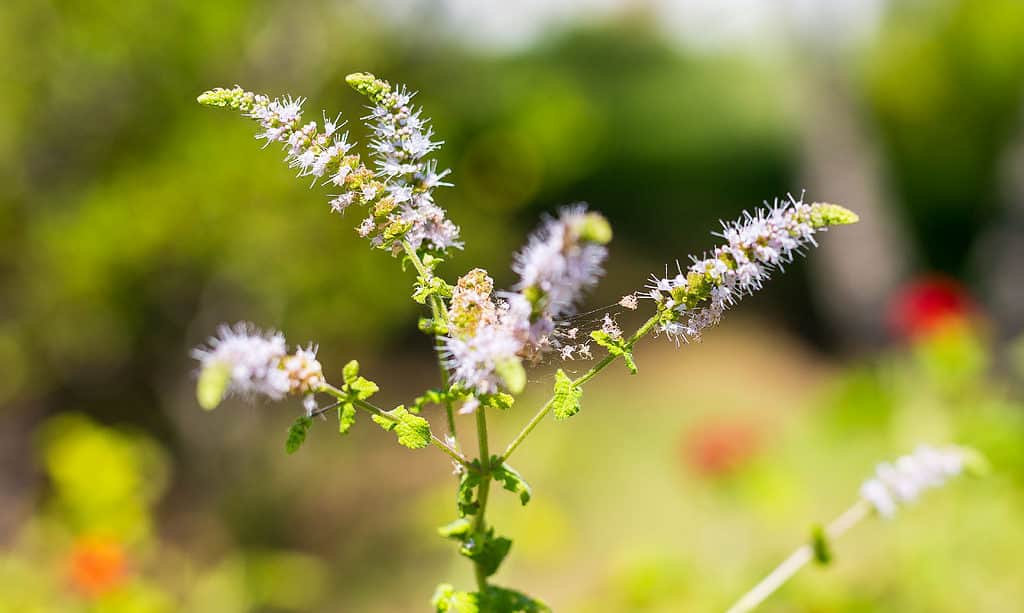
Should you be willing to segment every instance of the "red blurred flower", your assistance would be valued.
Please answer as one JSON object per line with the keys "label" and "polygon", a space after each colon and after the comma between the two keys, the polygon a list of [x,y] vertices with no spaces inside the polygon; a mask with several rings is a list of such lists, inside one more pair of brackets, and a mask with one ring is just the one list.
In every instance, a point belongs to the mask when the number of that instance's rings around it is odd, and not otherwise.
{"label": "red blurred flower", "polygon": [[977,304],[963,285],[954,279],[938,276],[928,276],[912,282],[899,291],[890,304],[888,310],[888,321],[894,333],[901,338],[915,340],[929,336],[951,324],[962,324],[971,320],[979,311]]}
{"label": "red blurred flower", "polygon": [[755,429],[748,423],[718,421],[701,424],[688,432],[683,449],[684,459],[692,469],[704,476],[711,477],[725,476],[734,472],[744,464],[757,450],[759,437]]}
{"label": "red blurred flower", "polygon": [[68,560],[69,566],[69,575],[73,588],[89,597],[98,597],[121,585],[127,575],[127,562],[124,550],[120,543],[102,537],[91,536],[78,539],[74,544]]}

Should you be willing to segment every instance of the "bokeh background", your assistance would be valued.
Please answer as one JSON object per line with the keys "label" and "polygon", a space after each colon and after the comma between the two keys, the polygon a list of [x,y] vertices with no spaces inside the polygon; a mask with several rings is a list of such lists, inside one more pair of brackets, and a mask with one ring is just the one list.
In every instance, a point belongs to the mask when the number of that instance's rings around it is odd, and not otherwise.
{"label": "bokeh background", "polygon": [[[765,611],[1006,611],[1024,608],[1024,384],[1024,4],[1016,0],[725,1],[617,0],[490,2],[459,0],[143,2],[11,0],[0,4],[0,456],[0,611],[420,611],[441,579],[471,587],[469,567],[433,529],[454,517],[452,467],[438,454],[405,451],[367,421],[340,439],[331,423],[316,428],[300,453],[284,456],[284,431],[301,406],[231,403],[210,414],[196,407],[190,351],[222,321],[250,320],[283,330],[292,342],[317,341],[329,373],[354,357],[382,386],[381,401],[403,403],[432,382],[437,369],[408,294],[410,277],[352,233],[355,218],[330,215],[323,192],[294,179],[277,152],[257,146],[250,122],[194,104],[203,89],[237,83],[261,92],[308,96],[308,111],[345,111],[356,134],[362,101],[343,84],[344,74],[365,69],[415,88],[446,145],[438,155],[457,186],[439,194],[467,239],[466,250],[443,266],[451,277],[479,264],[508,284],[510,256],[542,212],[581,199],[607,214],[616,230],[609,273],[589,304],[597,308],[642,285],[650,272],[711,246],[717,221],[787,192],[847,205],[863,222],[822,237],[822,246],[732,313],[699,344],[678,348],[658,338],[638,348],[639,376],[616,370],[587,387],[580,416],[540,427],[516,458],[536,497],[525,509],[510,496],[495,495],[495,524],[518,540],[497,581],[543,597],[559,611],[721,611],[822,523],[847,508],[876,462],[933,442],[974,444],[991,459],[992,476],[955,483],[887,522],[869,521],[836,545],[834,566],[806,570],[767,604]],[[531,372],[537,391],[492,421],[493,439],[504,444],[550,387],[554,366],[580,372],[586,365],[568,361]]]}

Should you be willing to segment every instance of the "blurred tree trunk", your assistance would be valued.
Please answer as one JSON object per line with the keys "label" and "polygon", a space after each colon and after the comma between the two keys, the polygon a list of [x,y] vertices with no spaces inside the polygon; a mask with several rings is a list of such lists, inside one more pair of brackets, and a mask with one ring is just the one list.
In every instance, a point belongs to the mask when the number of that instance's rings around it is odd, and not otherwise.
{"label": "blurred tree trunk", "polygon": [[912,266],[913,254],[904,226],[885,186],[881,161],[851,93],[851,86],[841,75],[850,72],[830,61],[807,69],[802,94],[804,109],[799,125],[802,131],[802,177],[811,199],[831,199],[858,212],[861,223],[827,237],[817,255],[809,261],[815,297],[840,346],[846,349],[858,351],[877,347],[886,340],[886,309],[889,298],[906,277]]}

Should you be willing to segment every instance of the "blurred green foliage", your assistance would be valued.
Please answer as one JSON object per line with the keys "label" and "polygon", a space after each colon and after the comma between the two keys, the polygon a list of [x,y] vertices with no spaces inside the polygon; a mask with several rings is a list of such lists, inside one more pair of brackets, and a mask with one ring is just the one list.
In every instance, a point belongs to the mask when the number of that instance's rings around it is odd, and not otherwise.
{"label": "blurred green foliage", "polygon": [[153,525],[153,507],[165,489],[168,464],[163,452],[149,437],[104,427],[79,414],[68,413],[50,420],[39,430],[38,447],[52,489],[38,509],[15,534],[10,548],[0,555],[0,605],[4,611],[34,612],[155,613],[182,611],[306,610],[316,605],[326,588],[323,563],[307,555],[276,551],[237,551],[210,569],[202,568],[169,543],[162,543]]}
{"label": "blurred green foliage", "polygon": [[1024,5],[1015,0],[944,1],[932,3],[894,3],[882,34],[864,59],[864,92],[870,116],[875,120],[888,163],[889,173],[929,267],[953,274],[964,274],[969,252],[979,232],[1001,218],[1000,161],[1011,141],[1020,138],[1020,115],[1024,92]]}

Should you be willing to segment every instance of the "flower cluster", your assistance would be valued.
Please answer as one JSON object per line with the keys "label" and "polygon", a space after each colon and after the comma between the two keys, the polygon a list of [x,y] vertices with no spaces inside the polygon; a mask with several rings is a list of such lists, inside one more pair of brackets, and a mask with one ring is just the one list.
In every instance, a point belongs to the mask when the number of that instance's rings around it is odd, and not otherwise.
{"label": "flower cluster", "polygon": [[[422,109],[409,105],[415,93],[410,93],[405,86],[394,87],[368,73],[356,73],[346,78],[349,84],[373,102],[370,115],[365,118],[375,138],[371,145],[378,168],[378,175],[385,184],[390,207],[395,207],[388,222],[397,222],[406,229],[403,238],[418,250],[425,242],[437,250],[444,251],[451,247],[461,247],[459,228],[446,218],[445,211],[433,201],[433,188],[452,185],[442,180],[451,172],[447,169],[438,171],[436,160],[425,160],[425,156],[439,148],[444,141],[433,141],[433,132],[428,120],[422,116]],[[363,224],[376,223],[373,218]]]}
{"label": "flower cluster", "polygon": [[792,261],[795,254],[808,245],[816,245],[814,234],[834,225],[854,223],[858,218],[854,213],[837,205],[821,203],[808,204],[789,195],[788,199],[757,210],[734,222],[723,224],[723,231],[715,234],[728,241],[702,258],[694,258],[692,263],[685,271],[677,264],[677,275],[652,276],[647,295],[654,300],[664,315],[658,330],[677,340],[699,339],[702,330],[718,323],[723,312],[744,297],[760,289],[772,271]]}
{"label": "flower cluster", "polygon": [[953,446],[941,448],[921,446],[912,454],[900,457],[893,463],[884,462],[878,465],[875,476],[864,482],[860,490],[861,497],[873,506],[881,516],[888,518],[893,517],[900,503],[913,502],[922,491],[942,486],[949,478],[959,475],[965,468],[969,458],[967,450]]}
{"label": "flower cluster", "polygon": [[[572,314],[583,293],[595,285],[601,273],[612,231],[606,219],[596,212],[588,212],[585,205],[579,204],[561,210],[558,217],[544,220],[515,258],[513,268],[520,278],[513,291],[492,295],[493,282],[482,269],[475,269],[460,279],[454,290],[449,318],[451,326],[442,348],[446,366],[451,370],[455,381],[481,393],[495,392],[500,384],[509,387],[509,372],[518,373],[521,369],[521,358],[536,360],[547,350],[560,348],[561,344],[555,335],[560,319]],[[589,344],[582,351],[589,355]]]}
{"label": "flower cluster", "polygon": [[299,175],[342,190],[330,200],[331,210],[341,213],[353,205],[365,206],[370,213],[358,225],[357,232],[374,246],[398,253],[404,240],[415,249],[429,249],[443,252],[453,247],[460,248],[459,231],[433,199],[434,187],[451,185],[442,181],[449,171],[437,171],[436,162],[424,160],[425,156],[439,147],[441,142],[432,140],[432,131],[420,110],[409,106],[412,96],[403,86],[395,87],[368,74],[358,73],[348,77],[348,82],[372,101],[371,113],[366,119],[374,138],[369,148],[376,159],[377,170],[372,170],[363,163],[361,156],[352,152],[354,145],[340,129],[343,125],[339,115],[330,120],[325,112],[322,122],[302,122],[303,99],[274,99],[236,87],[229,89],[219,88],[205,92],[197,99],[201,104],[235,109],[258,122],[262,130],[256,138],[283,145],[289,166],[297,169]]}
{"label": "flower cluster", "polygon": [[322,368],[316,357],[316,347],[300,348],[290,355],[284,336],[278,332],[263,332],[248,323],[241,322],[231,327],[223,325],[219,327],[217,336],[210,338],[207,346],[196,348],[191,355],[200,362],[200,378],[201,398],[205,408],[213,408],[227,395],[238,395],[246,397],[261,396],[278,400],[289,394],[310,394],[318,390],[324,383]]}

